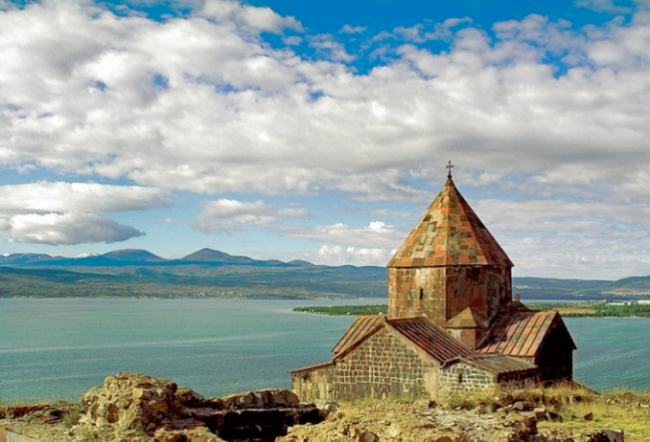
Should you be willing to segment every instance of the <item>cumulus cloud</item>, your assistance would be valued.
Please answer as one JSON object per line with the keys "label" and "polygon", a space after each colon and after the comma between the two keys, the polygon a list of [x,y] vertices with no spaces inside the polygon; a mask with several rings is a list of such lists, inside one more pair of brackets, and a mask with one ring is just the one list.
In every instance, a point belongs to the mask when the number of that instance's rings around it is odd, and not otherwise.
{"label": "cumulus cloud", "polygon": [[[598,12],[602,12],[618,14],[625,13],[629,13],[633,10],[629,7],[629,3],[613,0],[576,0],[575,4],[580,7],[593,10]],[[642,3],[641,1],[637,1],[637,3]],[[628,3],[624,5],[620,3]]]}
{"label": "cumulus cloud", "polygon": [[[414,44],[383,47],[394,56],[365,75],[356,75],[349,65],[357,57],[347,52],[343,43],[331,36],[307,36],[312,46],[329,54],[326,61],[305,59],[287,47],[274,50],[262,40],[261,32],[301,31],[298,21],[272,11],[232,2],[212,0],[185,18],[173,18],[161,23],[135,16],[118,17],[92,4],[68,2],[30,3],[22,9],[0,12],[0,84],[4,87],[0,105],[0,160],[13,167],[37,166],[117,178],[128,178],[140,184],[200,192],[248,191],[269,193],[306,192],[324,188],[347,190],[349,176],[365,175],[368,187],[382,190],[364,193],[369,197],[400,198],[401,177],[435,157],[456,158],[468,169],[552,176],[557,183],[578,183],[589,170],[588,185],[607,177],[613,187],[625,184],[624,170],[638,172],[650,126],[644,116],[649,87],[646,80],[650,21],[640,13],[631,24],[612,23],[595,39],[592,31],[536,16],[495,25],[496,39],[471,26],[470,19],[450,19],[443,23],[395,30]],[[450,50],[437,54],[415,43],[433,38],[449,40]],[[389,169],[395,171],[388,186],[380,185]],[[553,174],[559,168],[572,168],[579,173]],[[550,56],[563,61],[559,65],[548,62]]]}
{"label": "cumulus cloud", "polygon": [[395,231],[394,226],[388,225],[381,221],[372,221],[367,226],[359,227],[353,227],[343,223],[336,223],[332,225],[320,226],[310,230],[293,232],[292,236],[316,240],[325,242],[366,247],[388,247],[395,246],[396,238],[399,242],[400,232]]}
{"label": "cumulus cloud", "polygon": [[331,35],[327,34],[321,34],[313,37],[309,39],[309,45],[313,48],[315,48],[320,58],[324,58],[336,62],[351,62],[355,57],[347,52],[344,45]]}
{"label": "cumulus cloud", "polygon": [[347,24],[346,24],[340,29],[339,33],[350,34],[357,34],[364,33],[367,29],[366,27],[362,26],[354,26]]}
{"label": "cumulus cloud", "polygon": [[476,211],[515,263],[515,274],[529,276],[544,276],[551,274],[567,278],[574,278],[588,274],[599,279],[615,279],[621,275],[646,274],[650,264],[650,235],[646,226],[638,221],[650,217],[650,209],[645,205],[631,205],[623,201],[607,201],[601,200],[578,199],[573,201],[541,200],[519,201],[495,200],[482,200],[475,205]]}
{"label": "cumulus cloud", "polygon": [[345,247],[336,245],[322,245],[314,258],[319,262],[325,265],[355,265],[359,266],[370,265],[384,265],[389,261],[391,254],[388,250],[381,248],[362,248],[350,246]]}
{"label": "cumulus cloud", "polygon": [[288,235],[296,237],[309,239],[323,243],[316,254],[310,255],[304,258],[326,265],[341,265],[345,264],[360,265],[385,265],[395,251],[395,249],[401,242],[406,233],[398,231],[392,226],[380,221],[372,221],[367,226],[354,227],[341,222],[326,226],[321,226],[308,230],[296,230]]}
{"label": "cumulus cloud", "polygon": [[70,245],[101,242],[108,243],[119,242],[145,234],[132,227],[123,225],[98,214],[88,213],[68,212],[70,213],[22,214],[9,216],[0,214],[0,231],[4,232],[8,239],[13,242],[54,245]]}
{"label": "cumulus cloud", "polygon": [[229,26],[233,24],[241,26],[246,31],[251,30],[280,33],[285,29],[301,30],[302,26],[294,17],[283,17],[267,7],[256,7],[244,5],[233,1],[212,1],[205,3],[199,15],[206,17]]}
{"label": "cumulus cloud", "polygon": [[120,212],[134,210],[142,210],[169,204],[166,195],[158,189],[129,186],[103,185],[92,183],[39,182],[29,184],[0,186],[0,229],[11,242],[57,245],[69,245],[100,242],[113,243],[144,235],[144,233],[133,227],[120,224],[102,215],[103,212]]}
{"label": "cumulus cloud", "polygon": [[69,211],[98,212],[119,212],[133,210],[140,210],[167,205],[169,200],[166,194],[159,189],[136,186],[105,185],[94,183],[75,183],[38,181],[30,184],[8,185],[0,186],[0,211],[60,212]]}
{"label": "cumulus cloud", "polygon": [[293,218],[305,216],[305,211],[300,208],[277,208],[260,200],[252,202],[246,202],[229,199],[222,199],[206,203],[194,224],[194,228],[206,232],[211,232],[219,230],[239,230],[251,226],[258,226],[271,224],[287,218]]}

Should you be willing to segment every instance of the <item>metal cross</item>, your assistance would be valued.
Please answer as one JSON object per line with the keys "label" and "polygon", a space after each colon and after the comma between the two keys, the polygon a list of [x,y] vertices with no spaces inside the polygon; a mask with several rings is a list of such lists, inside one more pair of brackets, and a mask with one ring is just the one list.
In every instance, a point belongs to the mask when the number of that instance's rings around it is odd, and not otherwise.
{"label": "metal cross", "polygon": [[452,164],[450,160],[449,159],[448,165],[446,167],[448,170],[448,178],[452,178],[451,171],[454,166]]}

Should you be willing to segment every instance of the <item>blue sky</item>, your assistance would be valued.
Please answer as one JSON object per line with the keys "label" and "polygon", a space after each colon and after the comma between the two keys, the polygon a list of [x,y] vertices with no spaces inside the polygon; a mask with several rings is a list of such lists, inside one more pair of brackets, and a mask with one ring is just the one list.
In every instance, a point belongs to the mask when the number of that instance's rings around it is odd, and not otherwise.
{"label": "blue sky", "polygon": [[33,252],[69,256],[138,247],[168,258],[178,258],[205,247],[262,259],[303,259],[322,264],[384,265],[444,184],[447,160],[454,162],[454,181],[516,265],[514,275],[592,279],[650,275],[650,173],[647,166],[650,134],[650,3],[646,1],[581,0],[548,2],[369,0],[310,2],[288,0],[155,2],[122,3],[63,0],[16,2],[0,0],[0,253]]}

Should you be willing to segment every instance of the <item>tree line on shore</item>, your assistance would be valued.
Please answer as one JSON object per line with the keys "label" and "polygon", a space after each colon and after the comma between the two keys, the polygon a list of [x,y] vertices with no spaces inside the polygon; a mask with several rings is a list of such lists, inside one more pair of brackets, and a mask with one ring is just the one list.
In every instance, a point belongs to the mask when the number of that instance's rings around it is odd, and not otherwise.
{"label": "tree line on shore", "polygon": [[[545,303],[534,302],[528,303],[524,302],[525,305],[532,310],[544,310],[557,309],[564,317],[640,317],[645,318],[650,317],[650,305],[631,302],[622,303],[592,302],[560,303],[544,302]],[[317,306],[296,307],[292,310],[299,312],[329,315],[347,315],[352,316],[386,314],[389,307],[385,304],[368,304],[366,305]]]}

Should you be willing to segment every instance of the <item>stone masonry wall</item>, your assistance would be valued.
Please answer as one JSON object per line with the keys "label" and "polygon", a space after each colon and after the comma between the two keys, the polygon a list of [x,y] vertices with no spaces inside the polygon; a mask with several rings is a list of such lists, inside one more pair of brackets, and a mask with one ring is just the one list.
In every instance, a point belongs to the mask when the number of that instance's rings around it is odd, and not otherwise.
{"label": "stone masonry wall", "polygon": [[343,358],[336,361],[334,365],[307,371],[292,373],[293,390],[304,402],[322,399],[339,400],[352,400],[362,398],[437,398],[437,375],[438,369],[434,362],[420,356],[416,349],[409,346],[387,329],[383,329],[376,333]]}
{"label": "stone masonry wall", "polygon": [[511,373],[502,374],[497,378],[500,388],[530,388],[536,385],[535,369],[531,369],[530,371],[526,371]]}
{"label": "stone masonry wall", "polygon": [[439,393],[440,397],[446,397],[468,393],[475,393],[488,392],[497,388],[495,375],[464,363],[458,363],[440,370],[439,377]]}
{"label": "stone masonry wall", "polygon": [[367,397],[380,398],[394,397],[425,398],[436,397],[437,387],[437,368],[433,362],[420,356],[417,350],[405,344],[402,340],[386,329],[381,329],[344,358],[336,362],[334,387],[336,399],[344,399],[348,400]]}
{"label": "stone masonry wall", "polygon": [[451,319],[468,307],[472,307],[474,311],[480,312],[486,319],[490,319],[500,311],[504,310],[510,304],[512,297],[511,269],[507,267],[487,266],[452,266],[447,268],[446,273],[446,320]]}
{"label": "stone masonry wall", "polygon": [[389,297],[389,318],[406,318],[424,315],[441,326],[469,306],[487,318],[490,318],[509,304],[511,300],[511,272],[509,267],[460,265],[454,266],[411,268],[389,268],[389,281],[388,285]]}
{"label": "stone masonry wall", "polygon": [[439,324],[445,324],[445,267],[435,267],[433,268],[389,268],[388,295],[388,315],[392,318],[405,318],[421,316],[426,313],[428,318]]}

